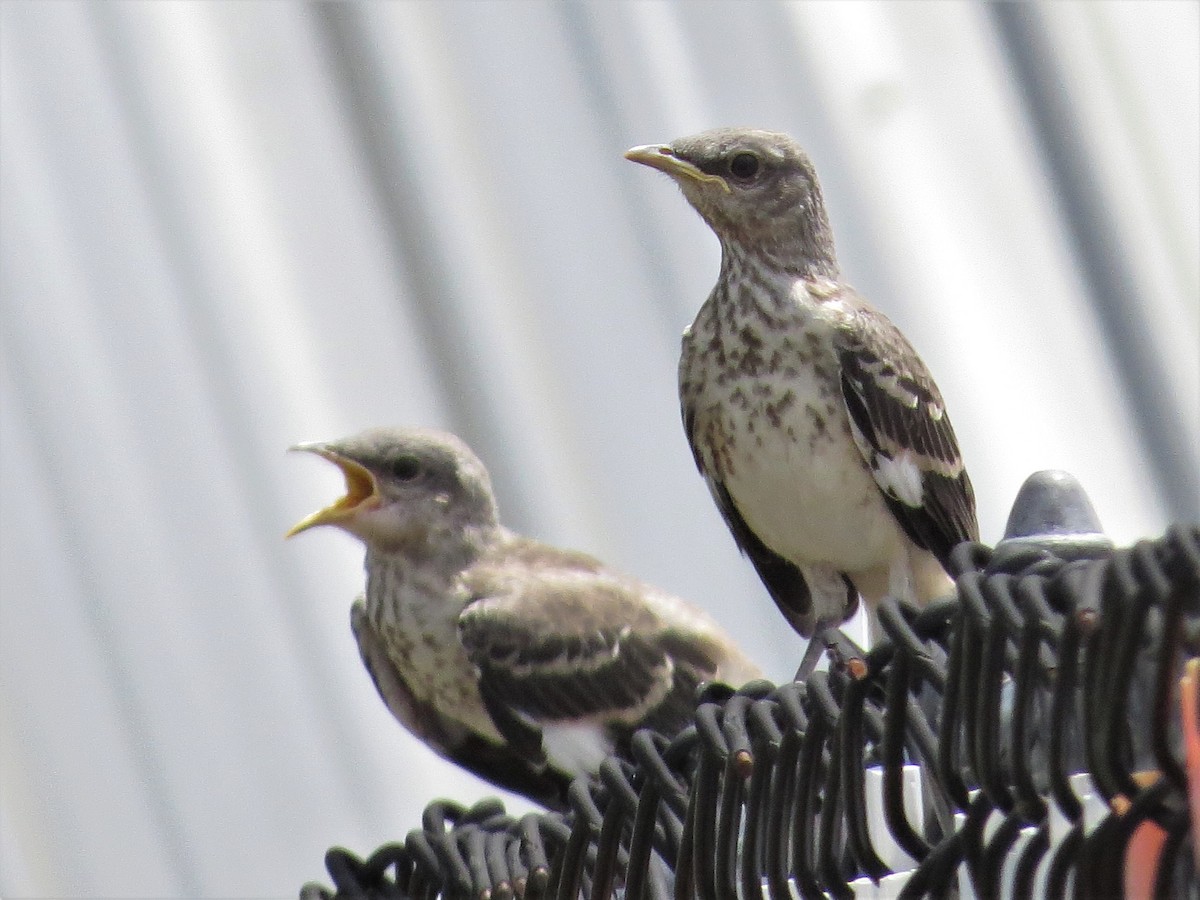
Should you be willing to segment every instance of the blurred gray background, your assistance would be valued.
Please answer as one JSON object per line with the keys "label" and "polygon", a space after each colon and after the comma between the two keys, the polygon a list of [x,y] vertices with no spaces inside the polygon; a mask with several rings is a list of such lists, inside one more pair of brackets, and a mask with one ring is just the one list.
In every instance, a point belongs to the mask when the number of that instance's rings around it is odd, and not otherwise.
{"label": "blurred gray background", "polygon": [[362,580],[360,547],[328,529],[283,543],[285,528],[341,492],[333,466],[283,453],[289,445],[387,423],[436,425],[460,432],[489,464],[507,523],[544,539],[584,549],[709,608],[778,680],[791,675],[802,650],[735,549],[694,470],[678,418],[675,382],[678,338],[715,280],[718,244],[665,177],[621,160],[623,149],[722,124],[750,124],[794,133],[821,172],[847,278],[903,327],[940,379],[976,486],[984,539],[998,539],[1016,488],[1032,470],[1061,466],[1081,477],[1111,535],[1120,543],[1160,534],[1170,521],[1200,516],[1200,4],[1166,0],[993,6],[980,3],[461,2],[330,5],[272,2],[5,2],[0,10],[0,886],[3,897],[286,897],[323,872],[322,853],[335,842],[365,852],[416,827],[421,806],[438,795],[473,800],[492,790],[438,760],[390,720],[357,659],[347,609]]}

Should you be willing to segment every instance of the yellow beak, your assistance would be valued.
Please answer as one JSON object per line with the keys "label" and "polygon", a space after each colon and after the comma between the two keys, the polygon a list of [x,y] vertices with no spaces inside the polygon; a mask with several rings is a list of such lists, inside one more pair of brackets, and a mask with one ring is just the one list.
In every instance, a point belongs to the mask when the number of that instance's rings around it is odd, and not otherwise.
{"label": "yellow beak", "polygon": [[292,527],[285,535],[285,539],[317,526],[342,524],[362,510],[378,506],[381,501],[376,480],[370,471],[358,463],[340,454],[325,444],[313,443],[293,446],[290,450],[313,453],[332,462],[340,468],[346,481],[346,494],[332,504],[309,515]]}
{"label": "yellow beak", "polygon": [[724,178],[704,172],[692,163],[677,156],[669,145],[652,145],[635,146],[624,153],[625,158],[661,171],[675,178],[688,178],[704,184],[715,184],[727,192],[731,192],[731,188]]}

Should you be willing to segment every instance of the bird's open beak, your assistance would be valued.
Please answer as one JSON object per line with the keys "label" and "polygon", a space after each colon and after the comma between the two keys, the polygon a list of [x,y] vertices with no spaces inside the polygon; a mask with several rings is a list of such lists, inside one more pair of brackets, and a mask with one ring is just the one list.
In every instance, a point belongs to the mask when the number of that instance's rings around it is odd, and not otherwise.
{"label": "bird's open beak", "polygon": [[732,191],[725,179],[717,175],[706,173],[690,162],[677,156],[669,145],[652,145],[635,146],[624,153],[625,158],[661,171],[677,179],[686,178],[705,184],[715,184],[727,192]]}
{"label": "bird's open beak", "polygon": [[311,528],[322,525],[340,525],[361,511],[377,506],[381,503],[376,479],[369,470],[353,460],[339,453],[328,445],[319,443],[293,445],[289,450],[313,453],[330,461],[341,469],[346,483],[346,494],[332,504],[309,515],[296,524],[285,534],[286,539]]}

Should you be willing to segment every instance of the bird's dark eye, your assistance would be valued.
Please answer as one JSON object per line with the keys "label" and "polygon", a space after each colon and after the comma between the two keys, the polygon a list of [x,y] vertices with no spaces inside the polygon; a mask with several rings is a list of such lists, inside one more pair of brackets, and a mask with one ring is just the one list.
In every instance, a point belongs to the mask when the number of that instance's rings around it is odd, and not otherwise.
{"label": "bird's dark eye", "polygon": [[759,158],[751,152],[739,152],[732,157],[729,164],[730,173],[740,179],[750,179],[759,171]]}
{"label": "bird's dark eye", "polygon": [[417,457],[410,455],[405,455],[399,457],[392,462],[391,467],[391,474],[400,481],[411,481],[415,479],[420,475],[422,470],[420,462]]}

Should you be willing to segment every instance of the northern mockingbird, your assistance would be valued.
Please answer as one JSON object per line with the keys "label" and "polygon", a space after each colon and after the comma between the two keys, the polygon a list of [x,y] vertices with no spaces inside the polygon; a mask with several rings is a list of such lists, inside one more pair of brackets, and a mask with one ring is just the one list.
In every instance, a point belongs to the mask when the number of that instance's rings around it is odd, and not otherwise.
{"label": "northern mockingbird", "polygon": [[669,174],[721,242],[721,263],[717,283],[683,338],[679,380],[684,425],[697,465],[740,549],[749,557],[785,618],[805,638],[850,617],[861,595],[872,610],[886,594],[923,604],[953,588],[945,569],[953,546],[978,537],[974,495],[940,392],[920,357],[892,322],[841,281],[832,234],[814,168],[803,150],[787,135],[748,129],[717,129],[659,145],[632,147],[626,158]]}
{"label": "northern mockingbird", "polygon": [[702,681],[719,680],[739,686],[761,674],[707,615],[651,586],[611,570],[592,557],[522,537],[501,526],[487,470],[467,446],[452,434],[420,429],[376,429],[342,440],[297,445],[338,465],[346,481],[345,496],[293,526],[289,536],[322,524],[340,527],[365,543],[366,593],[352,606],[351,623],[364,662],[392,715],[437,753],[495,784],[553,808],[566,808],[566,788],[577,773],[594,771],[607,753],[623,749],[635,729],[646,726],[672,736],[692,721],[695,690]]}

